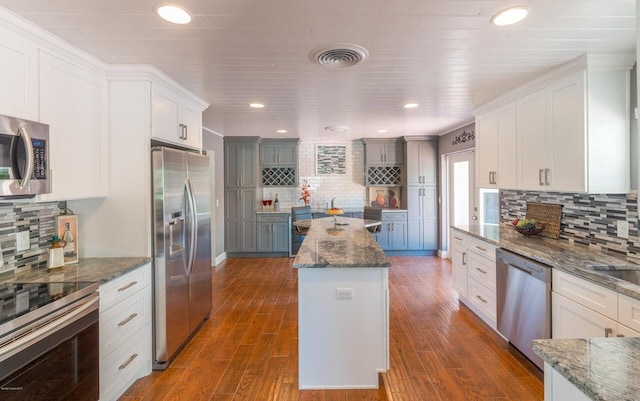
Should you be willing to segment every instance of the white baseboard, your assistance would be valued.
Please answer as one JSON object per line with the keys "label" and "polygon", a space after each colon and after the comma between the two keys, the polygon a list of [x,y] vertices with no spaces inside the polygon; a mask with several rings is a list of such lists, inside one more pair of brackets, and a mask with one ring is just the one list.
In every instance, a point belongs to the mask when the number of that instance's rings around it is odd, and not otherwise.
{"label": "white baseboard", "polygon": [[227,254],[228,253],[224,252],[219,255],[215,257],[215,266],[219,265],[222,262],[227,259]]}
{"label": "white baseboard", "polygon": [[448,251],[438,250],[438,256],[443,259],[450,259],[450,252]]}

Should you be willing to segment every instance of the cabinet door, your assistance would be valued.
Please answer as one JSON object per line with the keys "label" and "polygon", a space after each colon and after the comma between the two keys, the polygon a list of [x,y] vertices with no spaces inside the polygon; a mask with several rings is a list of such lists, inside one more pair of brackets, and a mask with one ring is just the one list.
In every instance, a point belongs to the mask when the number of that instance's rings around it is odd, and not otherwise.
{"label": "cabinet door", "polygon": [[422,179],[421,178],[422,184],[431,185],[437,185],[437,141],[424,141],[420,143],[420,168]]}
{"label": "cabinet door", "polygon": [[384,159],[386,164],[391,165],[401,165],[403,162],[403,145],[399,142],[391,142],[385,145],[384,152]]}
{"label": "cabinet door", "polygon": [[225,177],[225,187],[240,187],[240,177],[242,173],[241,159],[242,155],[242,144],[236,143],[224,143],[224,159],[225,167],[224,171]]}
{"label": "cabinet door", "polygon": [[385,145],[381,143],[367,143],[365,147],[366,161],[366,165],[380,165],[385,164],[384,159]]}
{"label": "cabinet door", "polygon": [[382,250],[392,250],[391,237],[391,227],[392,223],[387,221],[383,221],[381,227],[381,231],[377,234],[376,239]]}
{"label": "cabinet door", "polygon": [[225,189],[225,203],[226,215],[225,222],[226,252],[251,252],[256,251],[256,243],[255,198],[256,194],[254,189]]}
{"label": "cabinet door", "polygon": [[153,138],[173,143],[182,144],[180,125],[180,100],[178,94],[171,90],[160,85],[152,84],[152,123],[151,134]]}
{"label": "cabinet door", "polygon": [[417,186],[407,187],[407,221],[408,241],[407,246],[409,250],[422,250],[424,245],[424,223],[423,194],[424,188]]}
{"label": "cabinet door", "polygon": [[494,180],[498,188],[505,189],[517,189],[517,122],[516,103],[514,102],[499,109],[496,114],[497,136],[497,169]]}
{"label": "cabinet door", "polygon": [[284,252],[288,251],[289,247],[289,229],[287,223],[274,223],[272,231],[273,243],[273,252]]}
{"label": "cabinet door", "polygon": [[278,151],[278,144],[274,143],[262,143],[259,145],[260,149],[260,165],[277,165]]}
{"label": "cabinet door", "polygon": [[498,153],[497,121],[495,112],[487,115],[481,116],[476,119],[476,186],[484,188],[495,187],[494,180],[494,175],[498,168],[497,163]]}
{"label": "cabinet door", "polygon": [[583,338],[606,337],[615,337],[617,334],[617,322],[585,307],[555,292],[552,292],[552,338]]}
{"label": "cabinet door", "polygon": [[52,194],[40,196],[43,201],[79,199],[108,196],[108,168],[107,81],[95,73],[41,51],[40,58],[40,99],[41,121],[50,125],[50,165],[52,180]]}
{"label": "cabinet door", "polygon": [[467,299],[467,281],[468,277],[467,266],[467,254],[465,248],[457,246],[453,242],[452,253],[452,280],[454,289],[458,292],[460,298]]}
{"label": "cabinet door", "polygon": [[423,250],[437,250],[438,244],[438,223],[437,216],[438,218],[437,201],[437,187],[433,186],[425,186],[423,190]]}
{"label": "cabinet door", "polygon": [[257,237],[256,246],[256,250],[259,252],[268,252],[272,251],[272,231],[273,223],[257,223],[256,227],[257,227],[256,233]]}
{"label": "cabinet door", "polygon": [[278,147],[277,163],[280,165],[296,165],[297,161],[297,147],[298,147],[297,143],[281,143]]}
{"label": "cabinet door", "polygon": [[257,144],[243,144],[241,150],[242,154],[240,159],[242,163],[240,167],[242,172],[241,176],[241,187],[255,187],[258,185]]}
{"label": "cabinet door", "polygon": [[[550,149],[552,157],[548,166],[549,170],[547,178],[547,184],[550,189],[569,192],[582,192],[586,190],[585,173],[586,159],[585,106],[585,72],[581,71],[557,82],[547,88],[547,107],[550,125],[549,129]],[[601,153],[607,150],[601,148]]]}
{"label": "cabinet door", "polygon": [[525,97],[517,102],[517,113],[518,127],[517,131],[518,181],[517,179],[518,189],[539,190],[545,190],[545,175],[546,169],[551,169],[547,158],[549,152],[547,134],[548,136],[545,90],[543,89]]}
{"label": "cabinet door", "polygon": [[421,150],[418,141],[410,141],[405,144],[406,150],[406,181],[409,186],[413,185],[417,186],[422,184],[422,180],[420,166],[420,154]]}
{"label": "cabinet door", "polygon": [[180,107],[179,123],[184,125],[184,138],[182,142],[183,145],[198,149],[202,147],[202,111],[199,106],[190,102],[183,100]]}
{"label": "cabinet door", "polygon": [[390,234],[391,238],[391,250],[406,250],[408,246],[407,233],[407,221],[393,221],[391,226],[391,230]]}
{"label": "cabinet door", "polygon": [[[38,113],[39,108],[38,101],[38,50],[34,44],[7,32],[2,31],[0,37],[0,73],[0,114],[36,121],[40,121]],[[43,120],[44,123],[49,123]]]}

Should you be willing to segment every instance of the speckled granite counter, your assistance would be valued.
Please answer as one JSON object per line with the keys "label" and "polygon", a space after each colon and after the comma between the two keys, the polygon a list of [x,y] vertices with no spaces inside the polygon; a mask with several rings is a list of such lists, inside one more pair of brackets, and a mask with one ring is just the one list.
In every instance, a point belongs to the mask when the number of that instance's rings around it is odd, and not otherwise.
{"label": "speckled granite counter", "polygon": [[17,282],[24,283],[49,282],[97,282],[101,284],[105,283],[121,276],[139,267],[151,262],[151,258],[145,257],[118,257],[116,258],[92,258],[80,259],[78,263],[68,265],[61,268],[53,269],[32,269],[28,271],[0,276],[0,284],[5,283]]}
{"label": "speckled granite counter", "polygon": [[533,340],[533,351],[586,395],[596,401],[630,401],[640,399],[640,366],[637,362],[640,358],[640,338],[597,338],[593,339],[569,339]]}
{"label": "speckled granite counter", "polygon": [[374,238],[365,227],[362,219],[338,217],[338,221],[348,223],[348,225],[334,226],[334,219],[330,217],[312,220],[311,226],[301,246],[293,263],[293,267],[300,268],[335,267],[390,267],[390,262]]}
{"label": "speckled granite counter", "polygon": [[603,252],[581,245],[575,245],[563,240],[557,240],[536,236],[524,236],[516,232],[513,228],[506,225],[475,225],[471,226],[451,226],[454,229],[491,243],[510,251],[599,284],[636,299],[640,299],[640,286],[606,275],[589,268],[589,266],[600,266],[615,270],[616,266],[621,267],[632,265],[637,266],[640,270],[640,266],[631,260],[621,256]]}

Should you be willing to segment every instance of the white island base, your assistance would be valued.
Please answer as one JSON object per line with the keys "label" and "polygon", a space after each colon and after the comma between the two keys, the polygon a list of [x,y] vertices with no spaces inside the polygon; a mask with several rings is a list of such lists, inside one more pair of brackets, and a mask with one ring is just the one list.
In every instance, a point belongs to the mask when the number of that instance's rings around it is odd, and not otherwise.
{"label": "white island base", "polygon": [[[379,373],[387,371],[389,364],[389,338],[388,267],[342,267],[334,268],[298,268],[299,334],[299,389],[374,389],[379,387]],[[352,298],[341,298],[347,296],[352,289]]]}

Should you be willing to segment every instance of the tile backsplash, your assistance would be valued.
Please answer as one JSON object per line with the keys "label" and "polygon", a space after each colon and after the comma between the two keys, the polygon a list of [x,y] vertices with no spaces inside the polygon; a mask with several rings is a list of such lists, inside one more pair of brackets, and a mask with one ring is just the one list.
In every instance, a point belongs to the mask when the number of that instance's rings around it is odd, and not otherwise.
{"label": "tile backsplash", "polygon": [[[49,241],[55,232],[55,218],[66,206],[66,202],[49,202],[47,203],[26,203],[0,204],[0,245],[5,266],[0,269],[0,275],[16,269],[46,267],[48,256]],[[17,252],[16,241],[16,232],[29,231],[30,249],[23,251]]]}
{"label": "tile backsplash", "polygon": [[[615,253],[635,259],[640,262],[640,238],[638,228],[638,213],[637,194],[590,194],[543,192],[531,192],[507,190],[500,190],[500,209],[502,222],[508,222],[516,218],[524,218],[526,214],[526,202],[542,202],[562,205],[562,215],[560,231],[560,239]],[[617,225],[619,220],[627,220],[629,227],[629,238],[622,238],[617,235]]]}

